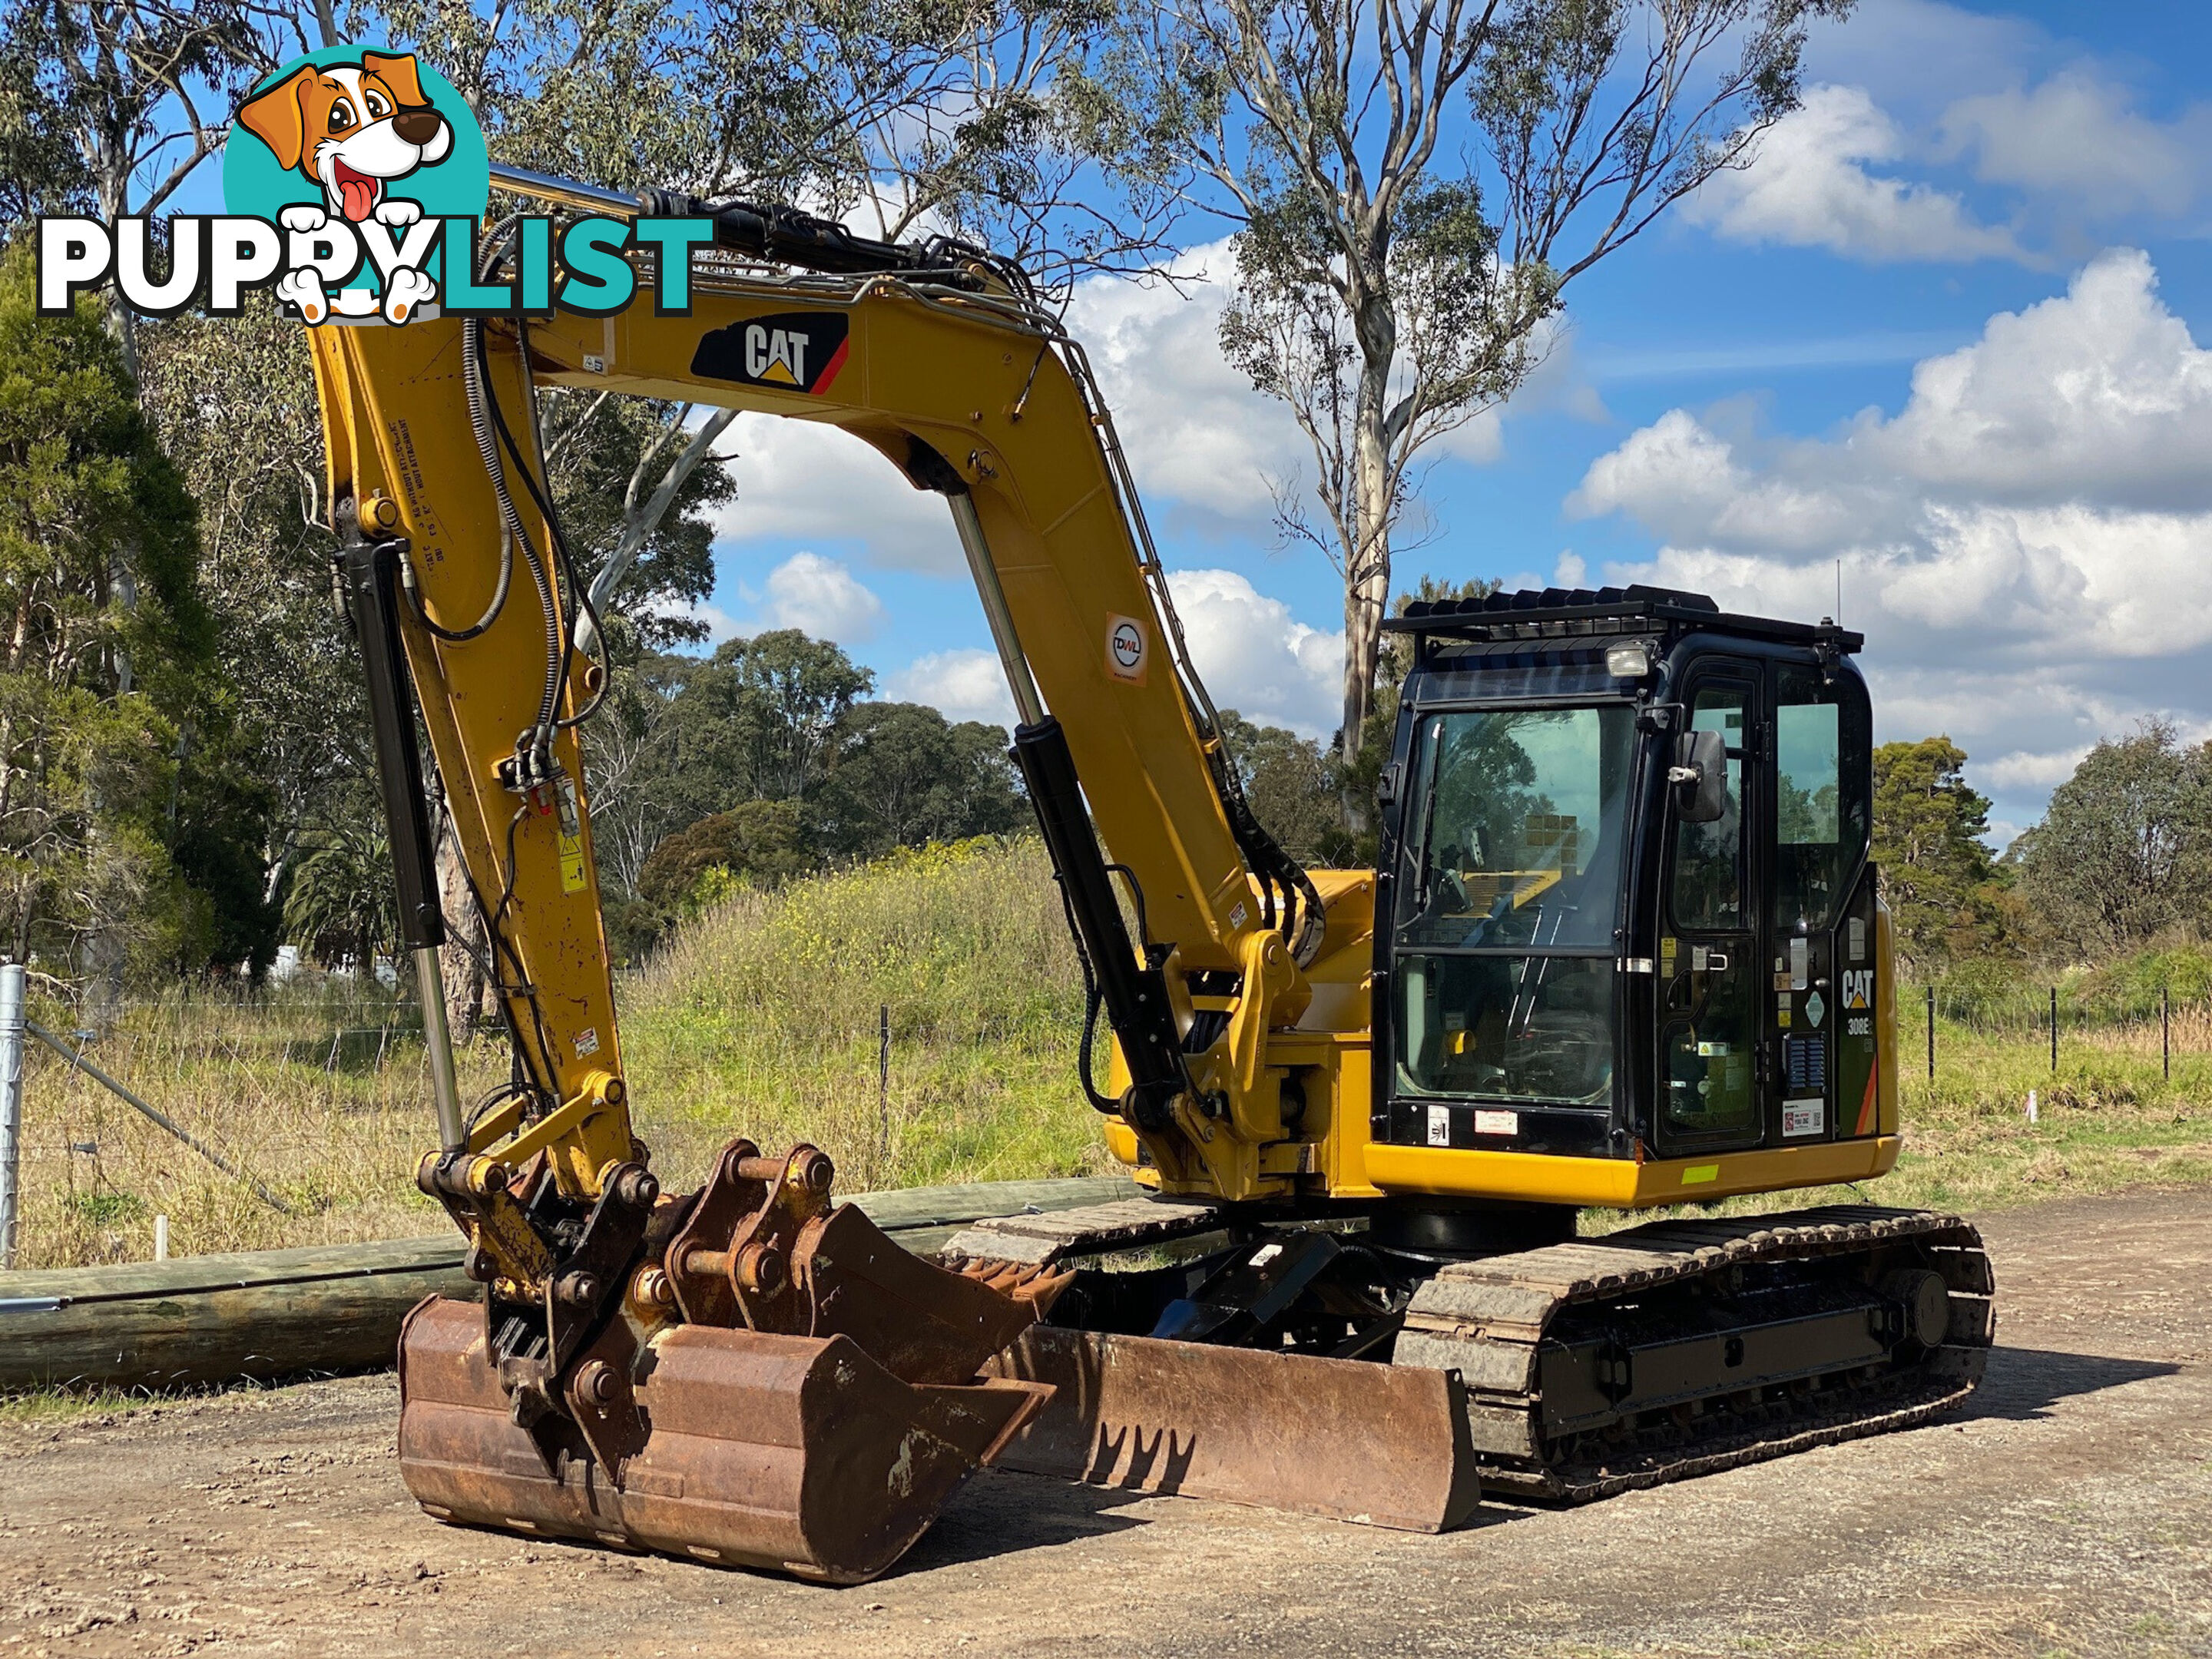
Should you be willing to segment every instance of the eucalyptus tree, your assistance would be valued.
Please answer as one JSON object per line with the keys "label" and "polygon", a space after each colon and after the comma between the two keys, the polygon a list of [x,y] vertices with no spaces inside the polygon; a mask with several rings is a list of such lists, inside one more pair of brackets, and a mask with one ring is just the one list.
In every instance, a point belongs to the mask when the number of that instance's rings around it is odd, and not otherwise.
{"label": "eucalyptus tree", "polygon": [[1224,349],[1259,390],[1287,404],[1310,444],[1318,520],[1279,489],[1285,530],[1322,548],[1342,576],[1346,637],[1340,738],[1346,760],[1358,755],[1376,683],[1381,624],[1389,594],[1393,538],[1415,495],[1422,453],[1525,383],[1567,288],[1716,173],[1746,164],[1760,133],[1798,103],[1801,54],[1811,21],[1845,15],[1854,0],[1150,0],[1116,66],[1154,121],[1183,124],[1196,181],[1237,222],[1236,289],[1221,327]]}
{"label": "eucalyptus tree", "polygon": [[[0,211],[15,221],[42,212],[91,211],[107,220],[162,214],[187,179],[219,149],[228,130],[231,101],[245,83],[256,52],[252,18],[243,0],[18,0],[0,27]],[[128,309],[112,303],[108,314],[131,374],[137,373],[136,326]]]}

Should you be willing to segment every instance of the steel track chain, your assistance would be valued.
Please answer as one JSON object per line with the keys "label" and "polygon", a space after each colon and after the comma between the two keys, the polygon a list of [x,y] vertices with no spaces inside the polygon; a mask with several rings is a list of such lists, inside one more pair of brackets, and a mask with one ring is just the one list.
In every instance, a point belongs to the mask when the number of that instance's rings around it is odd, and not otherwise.
{"label": "steel track chain", "polygon": [[[1993,1277],[1977,1230],[1958,1216],[1868,1206],[1832,1206],[1789,1215],[1658,1222],[1599,1238],[1449,1265],[1416,1292],[1393,1362],[1459,1370],[1469,1390],[1469,1413],[1486,1486],[1547,1499],[1579,1503],[1923,1422],[1961,1402],[1978,1383],[1994,1335]],[[1542,1436],[1540,1354],[1547,1329],[1562,1310],[1629,1296],[1756,1262],[1828,1259],[1908,1241],[1920,1247],[1951,1294],[1948,1337],[1917,1367],[1869,1382],[1760,1401],[1749,1412],[1713,1411],[1687,1429],[1671,1419],[1606,1447],[1604,1459],[1559,1462]]]}

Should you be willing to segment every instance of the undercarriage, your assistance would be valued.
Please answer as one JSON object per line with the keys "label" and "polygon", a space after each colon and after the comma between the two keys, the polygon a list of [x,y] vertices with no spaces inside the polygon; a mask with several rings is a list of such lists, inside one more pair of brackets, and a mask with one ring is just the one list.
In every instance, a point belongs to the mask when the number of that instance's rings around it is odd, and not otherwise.
{"label": "undercarriage", "polygon": [[[1431,1531],[1463,1519],[1478,1489],[1519,1500],[1577,1503],[1923,1421],[1963,1401],[1979,1380],[1994,1331],[1991,1270],[1974,1228],[1957,1217],[1865,1205],[1776,1215],[1660,1221],[1610,1234],[1476,1255],[1450,1255],[1384,1242],[1411,1231],[1389,1216],[1347,1224],[1133,1200],[1085,1210],[981,1223],[952,1241],[945,1258],[964,1267],[1076,1267],[1048,1322],[1024,1334],[998,1368],[1001,1376],[1055,1384],[1054,1398],[1004,1449],[1006,1465],[1109,1486],[1219,1497]],[[1245,1426],[1256,1401],[1288,1401],[1295,1452]]]}

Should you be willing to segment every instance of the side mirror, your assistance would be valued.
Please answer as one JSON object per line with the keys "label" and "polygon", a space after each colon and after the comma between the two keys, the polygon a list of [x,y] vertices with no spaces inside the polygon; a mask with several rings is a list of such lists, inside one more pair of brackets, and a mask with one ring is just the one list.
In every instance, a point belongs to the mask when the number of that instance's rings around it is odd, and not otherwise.
{"label": "side mirror", "polygon": [[1706,824],[1722,820],[1727,806],[1726,740],[1721,731],[1694,730],[1680,733],[1675,740],[1674,764],[1669,768],[1668,781],[1674,790],[1675,809],[1681,822]]}

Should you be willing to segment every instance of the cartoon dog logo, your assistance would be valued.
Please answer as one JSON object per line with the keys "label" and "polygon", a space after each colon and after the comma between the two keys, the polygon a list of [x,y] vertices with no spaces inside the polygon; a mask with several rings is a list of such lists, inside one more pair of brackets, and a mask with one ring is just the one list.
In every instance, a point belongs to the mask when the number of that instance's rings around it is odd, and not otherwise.
{"label": "cartoon dog logo", "polygon": [[[305,64],[240,106],[237,120],[264,143],[286,171],[297,173],[320,188],[324,207],[300,204],[284,208],[278,219],[290,231],[312,233],[335,217],[357,224],[369,220],[398,230],[420,220],[421,203],[390,194],[389,185],[445,160],[453,147],[453,126],[424,94],[415,56],[363,51],[360,64]],[[388,320],[399,323],[435,292],[431,279],[419,270],[402,268],[389,277],[380,307]],[[276,291],[313,325],[330,315],[331,300],[313,270],[300,270],[280,279]]]}
{"label": "cartoon dog logo", "polygon": [[358,223],[374,216],[385,223],[412,222],[420,205],[387,198],[387,184],[445,159],[453,143],[451,125],[423,95],[415,57],[364,52],[360,65],[307,65],[251,98],[238,111],[239,119],[267,145],[286,170],[295,170],[321,187],[329,213]]}

